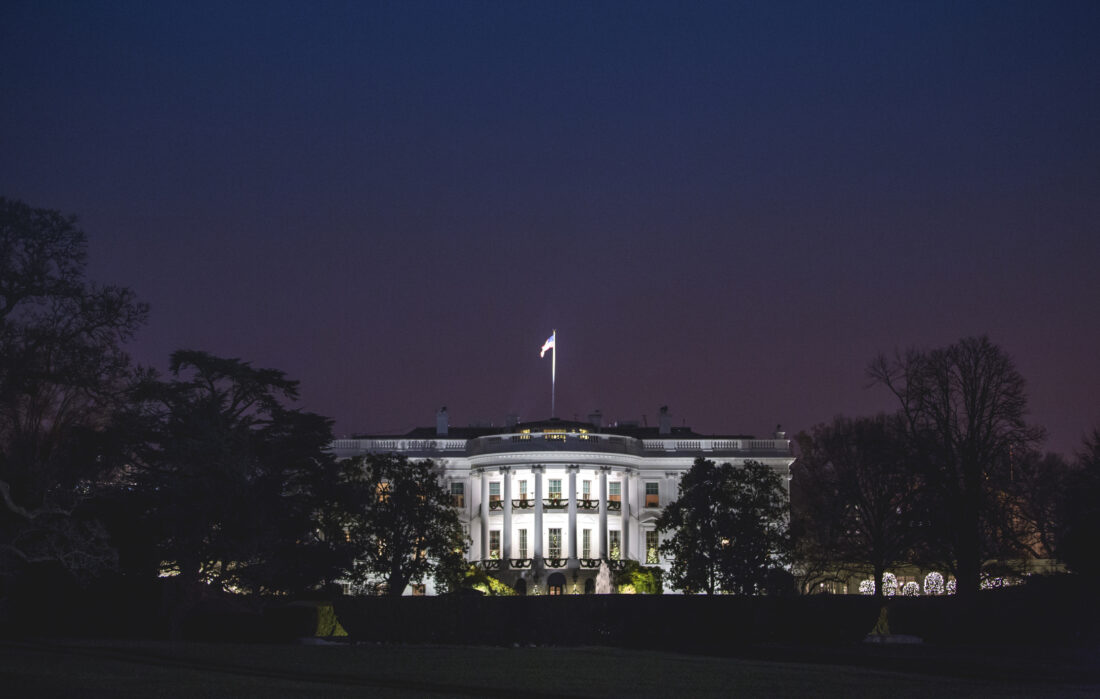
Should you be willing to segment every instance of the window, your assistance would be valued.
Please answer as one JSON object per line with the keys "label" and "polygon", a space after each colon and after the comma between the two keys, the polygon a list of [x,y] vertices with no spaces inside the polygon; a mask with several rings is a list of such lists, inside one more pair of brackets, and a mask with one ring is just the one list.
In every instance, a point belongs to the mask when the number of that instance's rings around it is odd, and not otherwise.
{"label": "window", "polygon": [[659,484],[655,482],[645,483],[646,491],[645,507],[659,507]]}
{"label": "window", "polygon": [[528,500],[527,480],[518,480],[519,496],[521,500]]}
{"label": "window", "polygon": [[528,558],[528,529],[518,529],[518,536],[519,558],[524,559]]}
{"label": "window", "polygon": [[611,560],[621,560],[621,550],[620,539],[621,533],[617,530],[611,530],[608,532],[610,541],[609,550],[609,556]]}
{"label": "window", "polygon": [[549,479],[549,495],[550,499],[560,501],[561,499],[561,486],[562,482],[561,479]]}
{"label": "window", "polygon": [[608,500],[614,502],[621,502],[621,482],[609,482],[609,493]]}
{"label": "window", "polygon": [[548,549],[549,553],[549,558],[561,558],[561,528],[551,528],[548,530],[549,536],[549,545]]}
{"label": "window", "polygon": [[464,483],[460,482],[452,482],[450,488],[452,503],[453,507],[464,507]]}
{"label": "window", "polygon": [[501,530],[491,530],[489,534],[489,559],[500,559]]}
{"label": "window", "polygon": [[494,481],[489,483],[490,502],[496,502],[500,501],[501,497],[501,483],[498,481]]}
{"label": "window", "polygon": [[582,480],[582,499],[586,501],[590,500],[591,496],[591,480]]}
{"label": "window", "polygon": [[591,529],[582,529],[582,548],[581,557],[587,559],[591,558]]}
{"label": "window", "polygon": [[646,546],[646,564],[658,564],[658,533],[654,530],[649,530],[645,532]]}
{"label": "window", "polygon": [[389,482],[383,482],[376,485],[376,492],[379,502],[384,502],[389,501],[391,488]]}

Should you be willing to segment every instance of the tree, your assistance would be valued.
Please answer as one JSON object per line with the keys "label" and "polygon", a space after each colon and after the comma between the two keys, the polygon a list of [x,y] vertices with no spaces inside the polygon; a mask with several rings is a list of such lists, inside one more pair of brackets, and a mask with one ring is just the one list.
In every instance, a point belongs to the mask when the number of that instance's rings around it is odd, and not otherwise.
{"label": "tree", "polygon": [[430,460],[410,461],[402,455],[386,454],[371,454],[342,462],[343,486],[346,493],[342,511],[348,539],[352,544],[357,558],[352,577],[359,582],[384,581],[389,595],[401,595],[408,584],[422,582],[429,575],[433,576],[441,592],[456,590],[465,576],[467,568],[465,555],[468,545],[459,517],[440,481],[438,468]]}
{"label": "tree", "polygon": [[73,218],[50,210],[33,208],[22,202],[0,198],[0,571],[9,581],[28,565],[51,561],[81,579],[114,566],[115,554],[101,525],[83,508],[114,463],[103,455],[115,440],[112,430],[134,373],[123,345],[145,321],[147,309],[128,288],[95,285],[85,280],[87,240]]}
{"label": "tree", "polygon": [[810,434],[799,435],[800,451],[799,466],[795,518],[799,551],[803,558],[818,556],[827,564],[841,570],[872,570],[876,596],[883,595],[881,580],[888,567],[910,558],[915,537],[924,521],[918,496],[919,483],[904,443],[902,426],[895,416],[880,415],[872,418],[850,419],[838,416],[830,425],[817,425]]}
{"label": "tree", "polygon": [[1055,547],[1058,556],[1070,570],[1094,579],[1100,578],[1100,559],[1097,555],[1097,544],[1100,540],[1100,429],[1095,429],[1085,441],[1081,452],[1077,453],[1076,468],[1066,476],[1062,511],[1062,526]]}
{"label": "tree", "polygon": [[657,530],[670,534],[661,545],[661,551],[673,559],[669,580],[673,587],[689,592],[752,594],[760,592],[768,582],[770,571],[785,564],[789,558],[788,501],[781,477],[765,464],[751,461],[737,467],[725,462],[720,466],[709,460],[698,458],[680,481],[678,498],[668,505],[657,520]]}
{"label": "tree", "polygon": [[930,351],[910,351],[890,359],[880,356],[870,364],[868,372],[873,381],[888,388],[898,400],[905,427],[907,440],[934,508],[930,512],[932,526],[926,539],[929,556],[956,573],[959,598],[968,599],[978,592],[982,565],[988,560],[1016,554],[1020,547],[1008,496],[1011,481],[1010,470],[1013,456],[1025,453],[1042,439],[1042,430],[1028,425],[1024,419],[1027,405],[1025,382],[1009,356],[986,337],[964,339],[947,347]]}
{"label": "tree", "polygon": [[162,569],[177,574],[182,589],[175,614],[177,622],[197,600],[203,584],[249,592],[298,592],[337,577],[350,562],[340,537],[330,529],[324,537],[324,513],[337,496],[337,464],[327,450],[332,438],[329,419],[283,405],[297,397],[297,383],[274,369],[258,369],[241,360],[222,358],[198,351],[176,351],[170,359],[171,381],[149,383],[142,406],[147,437],[135,455],[134,497],[144,504],[144,524],[156,533]]}

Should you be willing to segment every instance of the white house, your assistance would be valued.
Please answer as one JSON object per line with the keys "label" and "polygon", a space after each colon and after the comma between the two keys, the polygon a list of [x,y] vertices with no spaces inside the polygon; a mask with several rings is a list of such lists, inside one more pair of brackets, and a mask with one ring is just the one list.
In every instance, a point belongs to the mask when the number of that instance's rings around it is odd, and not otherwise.
{"label": "white house", "polygon": [[661,408],[658,427],[641,427],[635,424],[604,426],[598,411],[586,423],[554,419],[495,427],[450,428],[446,408],[438,411],[436,428],[417,428],[402,436],[374,436],[334,440],[333,451],[340,459],[376,452],[394,452],[415,459],[430,458],[442,467],[443,478],[471,538],[470,559],[522,593],[556,594],[592,591],[602,559],[614,567],[624,558],[667,568],[668,563],[658,552],[659,539],[655,523],[663,507],[677,497],[679,480],[698,457],[735,464],[753,460],[765,463],[788,480],[793,457],[790,440],[779,430],[771,440],[739,435],[703,436],[686,427],[672,427],[668,408]]}

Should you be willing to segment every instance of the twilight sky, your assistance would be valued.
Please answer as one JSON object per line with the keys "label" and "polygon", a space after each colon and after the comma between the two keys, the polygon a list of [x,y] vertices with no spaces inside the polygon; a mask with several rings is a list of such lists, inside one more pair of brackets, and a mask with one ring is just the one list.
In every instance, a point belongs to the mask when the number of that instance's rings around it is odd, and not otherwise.
{"label": "twilight sky", "polygon": [[63,2],[8,0],[0,9],[0,194],[78,215],[90,241],[92,279],[132,286],[151,306],[151,320],[131,348],[137,360],[163,369],[174,348],[202,349],[283,370],[301,382],[303,407],[334,417],[338,433],[401,431],[433,423],[434,409],[447,404],[454,425],[547,417],[550,411],[550,363],[537,349],[558,328],[558,416],[573,418],[600,407],[608,420],[655,420],[659,405],[700,432],[768,434],[778,422],[793,433],[833,417],[894,408],[883,388],[867,388],[865,365],[881,350],[938,346],[983,333],[1010,352],[1029,384],[1032,419],[1049,430],[1048,448],[1068,454],[1100,419],[1100,2],[728,2],[720,3],[346,2]]}

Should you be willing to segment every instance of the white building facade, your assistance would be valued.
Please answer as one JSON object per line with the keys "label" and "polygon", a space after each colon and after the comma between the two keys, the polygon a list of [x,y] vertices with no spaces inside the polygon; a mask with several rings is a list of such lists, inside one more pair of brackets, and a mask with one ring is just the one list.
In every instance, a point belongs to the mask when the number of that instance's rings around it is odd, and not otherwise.
{"label": "white building facade", "polygon": [[449,428],[444,408],[440,411],[435,430],[417,429],[404,436],[379,436],[334,440],[333,452],[342,459],[369,453],[390,452],[416,459],[432,459],[441,469],[443,481],[471,539],[469,559],[521,594],[557,594],[593,591],[601,561],[616,569],[627,559],[667,569],[669,562],[660,553],[656,521],[665,505],[677,498],[679,480],[698,457],[736,464],[752,461],[764,462],[787,481],[793,459],[790,440],[780,431],[771,440],[740,436],[701,436],[686,428],[671,428],[666,408],[662,409],[660,427],[600,426],[597,413],[588,423],[554,419],[494,428]]}

